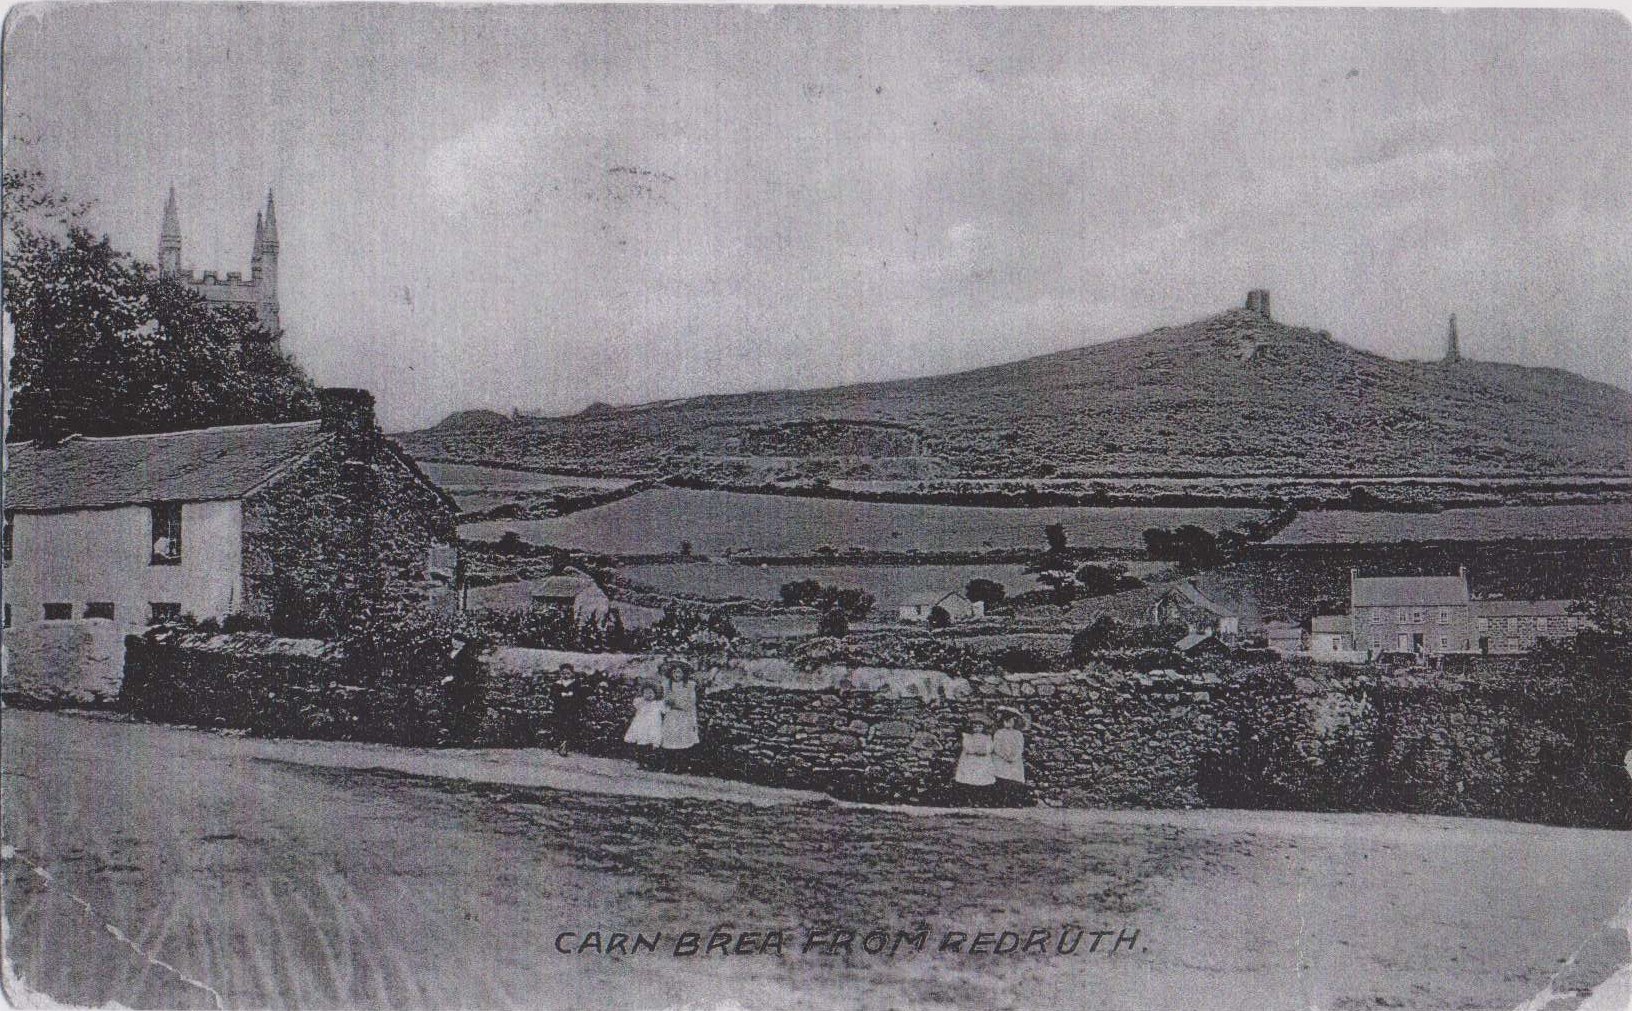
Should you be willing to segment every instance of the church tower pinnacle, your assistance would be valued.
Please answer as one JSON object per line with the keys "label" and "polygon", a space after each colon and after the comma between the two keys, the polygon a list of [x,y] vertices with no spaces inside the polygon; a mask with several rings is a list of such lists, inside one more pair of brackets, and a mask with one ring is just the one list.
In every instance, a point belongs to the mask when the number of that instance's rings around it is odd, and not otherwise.
{"label": "church tower pinnacle", "polygon": [[162,217],[158,262],[160,274],[201,295],[207,302],[229,305],[252,310],[276,347],[281,326],[277,287],[279,243],[274,198],[269,190],[264,210],[257,210],[249,278],[234,270],[223,275],[207,270],[196,278],[190,269],[183,272],[181,260],[181,229],[175,188],[170,186]]}
{"label": "church tower pinnacle", "polygon": [[158,264],[160,274],[164,276],[176,275],[180,273],[181,247],[181,230],[174,186],[170,186],[163,214],[159,247]]}
{"label": "church tower pinnacle", "polygon": [[273,192],[269,189],[263,218],[258,214],[258,244],[259,260],[255,267],[260,301],[259,315],[264,325],[275,334],[281,329],[281,325],[277,291],[279,242]]}
{"label": "church tower pinnacle", "polygon": [[1451,314],[1449,324],[1446,349],[1442,362],[1444,364],[1453,364],[1461,360],[1459,348],[1457,327],[1455,314]]}

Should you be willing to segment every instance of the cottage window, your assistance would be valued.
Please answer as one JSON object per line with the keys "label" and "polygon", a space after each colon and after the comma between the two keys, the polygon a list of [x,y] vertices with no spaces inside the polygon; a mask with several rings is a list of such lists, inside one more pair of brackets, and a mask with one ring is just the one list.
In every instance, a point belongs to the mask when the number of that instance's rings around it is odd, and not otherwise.
{"label": "cottage window", "polygon": [[1450,610],[1447,608],[1440,608],[1438,612],[1438,623],[1442,625],[1450,623]]}
{"label": "cottage window", "polygon": [[1424,612],[1421,610],[1412,610],[1410,618],[1411,622],[1421,624],[1424,620]]}
{"label": "cottage window", "polygon": [[12,511],[5,511],[3,522],[3,533],[0,533],[0,552],[3,552],[3,560],[8,562],[12,560],[13,552],[13,536],[14,520]]}
{"label": "cottage window", "polygon": [[43,620],[48,621],[66,621],[72,619],[72,605],[68,603],[47,603],[43,605]]}
{"label": "cottage window", "polygon": [[1370,624],[1374,626],[1380,625],[1382,620],[1382,615],[1380,611],[1376,610],[1372,610],[1370,613]]}
{"label": "cottage window", "polygon": [[4,627],[7,628],[11,627],[12,617],[12,608],[10,603],[3,604],[4,616]]}
{"label": "cottage window", "polygon": [[181,617],[181,605],[177,602],[150,602],[150,624],[157,624],[176,620]]}
{"label": "cottage window", "polygon": [[182,504],[177,502],[155,504],[150,507],[151,517],[152,550],[150,565],[172,565],[180,563],[182,547]]}
{"label": "cottage window", "polygon": [[83,611],[83,617],[89,619],[96,618],[112,620],[114,617],[115,607],[112,602],[86,602]]}
{"label": "cottage window", "polygon": [[1439,648],[1442,650],[1448,650],[1449,646],[1449,638],[1446,636],[1439,636]]}

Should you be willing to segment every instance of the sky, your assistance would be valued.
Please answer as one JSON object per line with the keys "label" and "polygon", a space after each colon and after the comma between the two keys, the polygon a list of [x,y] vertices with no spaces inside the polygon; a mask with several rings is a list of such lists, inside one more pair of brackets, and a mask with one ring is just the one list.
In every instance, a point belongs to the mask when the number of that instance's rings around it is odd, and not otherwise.
{"label": "sky", "polygon": [[618,404],[749,389],[817,386],[947,372],[1090,344],[1213,314],[1269,287],[1276,317],[1395,358],[1437,358],[1454,311],[1466,356],[1563,368],[1632,389],[1632,25],[1613,13],[1574,11],[413,6],[48,4],[12,10],[3,46],[7,158],[22,150],[60,189],[94,202],[87,223],[152,261],[167,187],[178,191],[187,264],[247,273],[255,210],[276,190],[285,345],[321,384],[370,387],[388,429],[418,428],[462,407],[566,414],[596,401]]}

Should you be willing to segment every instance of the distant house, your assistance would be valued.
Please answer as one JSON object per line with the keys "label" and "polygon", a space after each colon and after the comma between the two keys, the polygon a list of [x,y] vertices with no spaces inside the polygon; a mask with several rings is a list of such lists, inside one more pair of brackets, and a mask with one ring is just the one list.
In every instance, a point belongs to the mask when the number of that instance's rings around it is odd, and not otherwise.
{"label": "distant house", "polygon": [[1355,648],[1368,653],[1396,652],[1435,655],[1471,651],[1474,639],[1473,611],[1465,566],[1454,576],[1398,576],[1360,577],[1356,569],[1351,569],[1350,627]]}
{"label": "distant house", "polygon": [[917,593],[908,597],[899,605],[898,612],[900,621],[928,623],[935,608],[940,607],[952,622],[967,620],[984,616],[984,603],[967,599],[961,592],[953,591]]}
{"label": "distant house", "polygon": [[1566,600],[1477,600],[1472,604],[1478,653],[1509,654],[1526,652],[1545,639],[1567,638],[1586,628],[1589,622],[1586,616],[1569,612],[1575,602]]}
{"label": "distant house", "polygon": [[374,424],[372,398],[362,390],[321,390],[321,421],[233,426],[122,437],[72,437],[53,443],[19,443],[6,446],[4,561],[5,620],[9,628],[93,621],[121,656],[123,635],[180,615],[219,619],[235,613],[285,621],[333,620],[340,602],[373,592],[451,610],[457,606],[459,571],[454,504]]}
{"label": "distant house", "polygon": [[1219,601],[1203,593],[1188,579],[1163,593],[1151,604],[1148,619],[1151,625],[1174,623],[1184,624],[1190,634],[1208,633],[1229,640],[1240,633],[1241,617],[1239,609]]}
{"label": "distant house", "polygon": [[533,583],[530,589],[531,605],[536,609],[549,609],[564,613],[578,621],[590,618],[602,620],[610,613],[611,603],[607,594],[587,575],[576,570],[544,578]]}
{"label": "distant house", "polygon": [[1283,656],[1291,656],[1304,651],[1304,630],[1299,626],[1284,622],[1269,622],[1264,625],[1264,633],[1269,649]]}
{"label": "distant house", "polygon": [[[1317,661],[1348,661],[1356,659],[1357,654],[1351,632],[1350,616],[1346,615],[1315,615],[1310,620],[1310,629],[1307,641],[1307,653]],[[1362,652],[1358,658],[1365,659]]]}

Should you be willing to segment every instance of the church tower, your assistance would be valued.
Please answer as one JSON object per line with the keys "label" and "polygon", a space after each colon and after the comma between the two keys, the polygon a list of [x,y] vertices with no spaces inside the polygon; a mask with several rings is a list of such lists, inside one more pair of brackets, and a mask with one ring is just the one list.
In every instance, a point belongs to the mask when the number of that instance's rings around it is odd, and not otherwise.
{"label": "church tower", "polygon": [[263,325],[276,334],[281,328],[277,289],[279,242],[274,200],[269,189],[263,222],[261,214],[257,215],[258,256],[252,264],[253,279],[259,290],[259,314]]}
{"label": "church tower", "polygon": [[1442,364],[1455,364],[1461,360],[1459,348],[1457,327],[1455,314],[1451,314],[1449,324],[1446,348]]}
{"label": "church tower", "polygon": [[181,257],[182,239],[176,195],[172,185],[167,198],[162,218],[158,262],[160,275],[173,280],[200,294],[209,302],[236,306],[252,310],[263,327],[272,332],[274,343],[281,324],[277,287],[279,243],[274,200],[270,190],[264,211],[257,211],[255,230],[250,262],[250,276],[246,279],[238,272],[228,272],[223,278],[212,270],[195,277],[190,268],[183,270]]}
{"label": "church tower", "polygon": [[161,276],[175,276],[181,273],[181,233],[175,191],[173,185],[169,191],[163,214],[159,247],[158,265]]}

